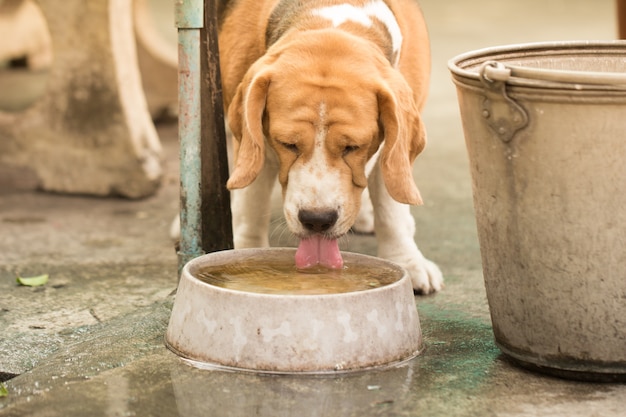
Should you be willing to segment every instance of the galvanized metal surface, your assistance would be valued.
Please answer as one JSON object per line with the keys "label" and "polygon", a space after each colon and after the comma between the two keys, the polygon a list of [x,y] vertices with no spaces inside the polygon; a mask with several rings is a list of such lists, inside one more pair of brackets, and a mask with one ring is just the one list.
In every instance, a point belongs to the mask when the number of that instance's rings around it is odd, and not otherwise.
{"label": "galvanized metal surface", "polygon": [[509,142],[518,131],[526,127],[529,121],[528,114],[525,109],[509,97],[506,90],[507,88],[506,80],[489,77],[488,70],[491,66],[488,61],[481,68],[480,75],[480,79],[485,87],[485,97],[483,104],[482,116],[491,129],[499,136],[502,141]]}
{"label": "galvanized metal surface", "polygon": [[514,77],[534,80],[576,84],[578,89],[582,89],[585,84],[596,86],[601,85],[609,86],[614,89],[626,85],[626,74],[617,72],[576,71],[562,70],[555,70],[520,66],[516,65],[506,65],[500,62],[494,61],[488,61],[483,66],[483,73],[482,78],[507,82],[511,81]]}
{"label": "galvanized metal surface", "polygon": [[[514,83],[499,81],[503,94],[499,98],[480,80],[484,62],[495,60],[506,64],[559,71],[620,72],[626,70],[626,43],[571,43],[516,46],[479,51],[456,58],[449,63],[457,88],[472,174],[475,207],[487,295],[497,344],[507,355],[528,366],[571,378],[626,379],[626,256],[623,249],[626,245],[626,197],[622,191],[626,188],[626,143],[623,136],[626,111],[626,93],[618,86],[611,88],[612,76],[607,76],[606,82],[583,85],[553,78],[547,81],[517,77]],[[488,121],[483,106],[486,100],[499,100],[498,106],[517,106],[528,114],[528,124],[505,141]],[[500,125],[514,124],[515,112],[502,111]]]}

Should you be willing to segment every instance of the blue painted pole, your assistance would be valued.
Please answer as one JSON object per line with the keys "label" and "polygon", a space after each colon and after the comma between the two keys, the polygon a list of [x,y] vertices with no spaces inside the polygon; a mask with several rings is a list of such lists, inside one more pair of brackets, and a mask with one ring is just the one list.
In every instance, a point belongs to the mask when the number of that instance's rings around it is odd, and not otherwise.
{"label": "blue painted pole", "polygon": [[179,114],[178,127],[180,154],[180,242],[178,255],[179,265],[179,271],[190,260],[203,254],[201,246],[202,237],[201,202],[201,142],[201,132],[200,81],[201,77],[200,64],[200,29],[203,25],[203,0],[177,0],[175,5],[176,23],[178,30],[178,73]]}
{"label": "blue painted pole", "polygon": [[217,40],[217,21],[215,0],[176,0],[176,23],[178,28],[179,88],[180,187],[181,191],[181,232],[178,256],[180,271],[189,260],[206,253],[233,247],[230,207],[230,195],[225,186],[228,175],[228,169],[219,66],[219,54]]}

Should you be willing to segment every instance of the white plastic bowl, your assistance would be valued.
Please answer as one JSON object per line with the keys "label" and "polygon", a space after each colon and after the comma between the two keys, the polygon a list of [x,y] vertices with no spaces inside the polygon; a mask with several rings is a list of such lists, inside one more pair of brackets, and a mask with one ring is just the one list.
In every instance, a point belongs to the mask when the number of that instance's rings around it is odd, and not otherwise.
{"label": "white plastic bowl", "polygon": [[272,248],[268,249],[250,249],[216,252],[193,259],[183,269],[166,336],[166,344],[175,353],[200,365],[269,373],[330,373],[360,370],[394,364],[411,358],[419,353],[421,346],[421,331],[410,279],[405,270],[393,263],[373,257],[343,252],[346,267],[366,263],[392,271],[397,280],[381,287],[350,292],[312,295],[270,294],[228,289],[210,284],[194,276],[204,268],[237,264],[251,257],[267,260],[293,258],[296,252],[292,249]]}

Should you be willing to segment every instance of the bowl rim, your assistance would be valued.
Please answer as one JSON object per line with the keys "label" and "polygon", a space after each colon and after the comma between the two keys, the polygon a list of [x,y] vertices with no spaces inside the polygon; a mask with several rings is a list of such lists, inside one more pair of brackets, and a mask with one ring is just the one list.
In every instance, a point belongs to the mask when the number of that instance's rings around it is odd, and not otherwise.
{"label": "bowl rim", "polygon": [[248,297],[273,299],[280,298],[287,298],[293,300],[302,300],[316,298],[320,298],[325,299],[343,297],[349,298],[362,294],[372,294],[383,291],[389,291],[393,289],[397,286],[406,285],[405,281],[410,280],[408,272],[405,268],[391,261],[373,256],[351,252],[343,251],[341,252],[344,257],[369,259],[381,263],[385,264],[396,270],[400,273],[400,278],[393,282],[379,287],[369,289],[336,293],[314,294],[276,294],[245,291],[227,288],[222,287],[208,283],[196,277],[191,271],[198,264],[211,257],[225,257],[235,253],[240,254],[264,252],[276,252],[293,253],[295,257],[296,248],[284,247],[273,247],[269,248],[258,248],[230,249],[208,253],[192,259],[185,264],[181,272],[181,280],[185,278],[195,285],[214,291],[240,296],[244,295]]}
{"label": "bowl rim", "polygon": [[424,352],[426,348],[423,341],[420,342],[418,348],[409,355],[404,358],[395,360],[385,363],[371,365],[367,366],[341,369],[327,369],[298,371],[294,370],[278,370],[258,369],[225,365],[214,362],[207,362],[192,358],[169,343],[165,337],[165,344],[167,349],[178,356],[179,360],[188,366],[204,371],[240,373],[255,375],[263,375],[303,377],[330,378],[343,376],[364,374],[374,371],[382,371],[407,366]]}

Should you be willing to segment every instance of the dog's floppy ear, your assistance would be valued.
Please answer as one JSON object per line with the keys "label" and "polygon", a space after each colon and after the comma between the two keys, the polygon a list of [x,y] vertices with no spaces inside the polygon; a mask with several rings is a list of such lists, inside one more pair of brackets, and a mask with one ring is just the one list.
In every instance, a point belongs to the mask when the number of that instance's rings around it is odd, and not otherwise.
{"label": "dog's floppy ear", "polygon": [[379,89],[377,97],[378,101],[380,122],[383,128],[384,140],[380,161],[384,182],[389,193],[397,202],[416,205],[422,204],[422,198],[412,177],[412,163],[425,146],[426,142],[425,132],[410,88],[404,79],[398,74],[392,74],[387,77],[386,83]]}
{"label": "dog's floppy ear", "polygon": [[261,64],[257,62],[248,72],[238,87],[232,102],[228,109],[228,121],[235,140],[235,159],[234,168],[227,183],[227,188],[231,190],[246,187],[254,181],[261,170],[264,162],[265,142],[263,131],[263,116],[266,104],[267,93],[270,81],[270,71],[257,71]]}

